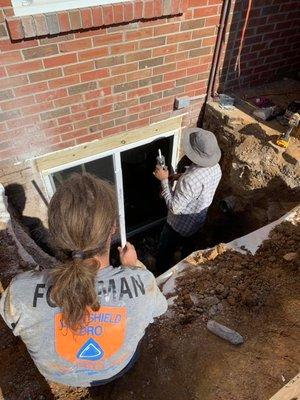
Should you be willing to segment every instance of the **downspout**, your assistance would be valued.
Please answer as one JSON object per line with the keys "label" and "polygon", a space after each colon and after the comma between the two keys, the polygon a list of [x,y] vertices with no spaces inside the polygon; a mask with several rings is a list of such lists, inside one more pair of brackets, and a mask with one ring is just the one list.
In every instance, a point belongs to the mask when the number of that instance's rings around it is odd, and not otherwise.
{"label": "downspout", "polygon": [[217,38],[215,46],[214,52],[210,74],[209,78],[207,91],[203,107],[202,117],[200,119],[200,126],[202,126],[203,118],[205,114],[205,110],[208,99],[209,101],[214,95],[214,90],[216,78],[216,74],[219,68],[221,52],[222,50],[222,42],[226,32],[228,19],[229,11],[231,7],[231,0],[225,0],[222,8],[219,27]]}

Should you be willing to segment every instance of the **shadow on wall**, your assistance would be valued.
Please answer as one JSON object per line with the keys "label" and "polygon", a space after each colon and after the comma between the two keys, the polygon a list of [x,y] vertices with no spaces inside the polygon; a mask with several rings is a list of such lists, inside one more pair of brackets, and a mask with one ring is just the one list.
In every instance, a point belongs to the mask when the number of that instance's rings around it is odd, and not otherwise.
{"label": "shadow on wall", "polygon": [[7,197],[9,209],[12,214],[25,228],[27,232],[30,236],[42,250],[49,254],[49,255],[54,256],[54,251],[51,245],[51,241],[49,231],[44,226],[42,222],[39,218],[31,217],[23,215],[27,199],[24,188],[21,184],[13,183],[5,187],[5,193]]}
{"label": "shadow on wall", "polygon": [[[299,58],[296,57],[297,36],[300,29],[297,19],[300,14],[300,3],[296,4],[291,0],[272,1],[268,0],[253,0],[249,14],[248,20],[245,25],[247,11],[249,0],[236,0],[233,10],[233,15],[228,34],[228,40],[224,47],[225,53],[223,64],[219,76],[219,83],[218,92],[223,93],[232,88],[243,87],[265,83],[286,77],[296,78],[296,74],[299,67]],[[237,58],[239,54],[239,48],[244,27],[245,31],[244,41],[240,53],[240,64],[237,63]]]}

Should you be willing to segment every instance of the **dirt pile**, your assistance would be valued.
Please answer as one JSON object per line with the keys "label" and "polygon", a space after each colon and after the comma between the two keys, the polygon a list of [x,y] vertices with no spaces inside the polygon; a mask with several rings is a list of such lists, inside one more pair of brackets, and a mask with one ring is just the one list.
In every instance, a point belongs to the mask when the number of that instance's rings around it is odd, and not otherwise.
{"label": "dirt pile", "polygon": [[241,253],[227,249],[225,245],[221,245],[207,252],[198,252],[193,258],[188,260],[193,264],[186,272],[177,279],[176,293],[177,297],[174,306],[179,323],[188,323],[202,315],[204,320],[208,317],[213,317],[219,314],[227,314],[229,308],[241,308],[241,312],[245,308],[255,311],[267,302],[270,292],[276,291],[277,287],[282,284],[285,275],[294,274],[295,279],[299,278],[300,262],[299,244],[300,240],[300,225],[294,225],[289,222],[284,222],[271,232],[270,238],[264,242],[254,256],[250,253]]}

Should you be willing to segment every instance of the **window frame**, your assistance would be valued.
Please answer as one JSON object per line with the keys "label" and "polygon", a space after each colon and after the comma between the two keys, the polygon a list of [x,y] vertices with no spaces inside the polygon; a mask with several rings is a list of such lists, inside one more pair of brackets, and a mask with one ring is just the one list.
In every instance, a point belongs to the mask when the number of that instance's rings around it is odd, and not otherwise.
{"label": "window frame", "polygon": [[66,0],[33,0],[30,5],[30,0],[28,0],[28,4],[23,4],[27,2],[23,0],[11,0],[12,6],[14,10],[15,16],[20,17],[31,15],[49,13],[70,10],[98,6],[111,4],[122,3],[124,0]]}
{"label": "window frame", "polygon": [[[121,240],[122,238],[122,245],[125,237],[126,239],[126,223],[124,201],[123,178],[121,160],[121,153],[131,149],[139,147],[152,142],[158,139],[164,138],[173,137],[173,146],[171,160],[171,164],[174,171],[176,170],[177,163],[179,158],[181,129],[174,129],[174,130],[146,138],[123,146],[119,148],[112,149],[90,156],[86,157],[51,168],[41,172],[42,179],[44,183],[49,201],[56,190],[56,189],[52,174],[86,163],[110,156],[113,158],[114,171],[115,185],[117,193],[118,203],[118,209],[120,232]],[[132,236],[162,221],[161,219],[157,221],[154,221],[142,227],[130,232],[128,236]]]}

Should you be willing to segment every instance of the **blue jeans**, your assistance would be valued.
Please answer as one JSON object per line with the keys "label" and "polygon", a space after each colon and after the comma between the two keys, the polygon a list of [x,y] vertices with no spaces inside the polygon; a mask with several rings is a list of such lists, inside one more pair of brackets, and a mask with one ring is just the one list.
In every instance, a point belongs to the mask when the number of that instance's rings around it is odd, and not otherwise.
{"label": "blue jeans", "polygon": [[90,382],[90,385],[91,387],[100,386],[107,384],[119,378],[120,378],[130,370],[134,365],[138,359],[140,354],[140,344],[139,344],[133,356],[129,362],[119,373],[112,377],[107,379],[94,381]]}
{"label": "blue jeans", "polygon": [[177,232],[167,223],[163,227],[160,237],[158,249],[158,253],[156,261],[156,268],[159,274],[163,273],[173,266],[174,266],[174,255],[177,249],[181,248],[181,259],[186,257],[193,252],[196,247],[195,242],[196,237],[198,237],[198,232],[192,236],[186,237],[182,236]]}

